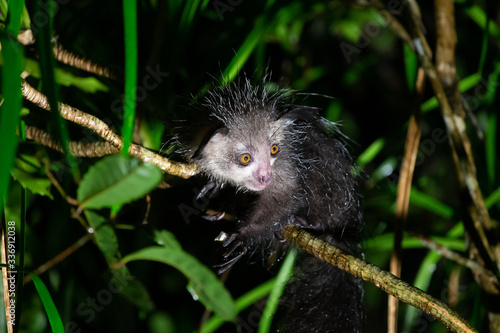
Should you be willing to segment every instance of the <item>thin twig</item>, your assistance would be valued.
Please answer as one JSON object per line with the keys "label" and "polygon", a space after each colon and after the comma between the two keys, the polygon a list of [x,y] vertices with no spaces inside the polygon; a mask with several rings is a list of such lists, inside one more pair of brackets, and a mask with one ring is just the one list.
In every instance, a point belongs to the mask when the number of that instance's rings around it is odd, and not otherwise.
{"label": "thin twig", "polygon": [[448,248],[441,245],[437,243],[430,238],[419,235],[415,235],[415,237],[419,238],[423,245],[432,250],[437,252],[440,256],[455,262],[459,264],[469,268],[473,271],[480,271],[486,276],[488,276],[491,282],[491,285],[495,287],[496,291],[491,291],[494,293],[498,293],[500,289],[500,284],[497,277],[492,272],[481,265],[477,262],[468,258],[464,257]]}
{"label": "thin twig", "polygon": [[76,208],[72,207],[70,211],[71,211],[71,217],[79,221],[79,222],[87,232],[88,231],[90,230],[90,227],[88,223],[82,216],[82,208],[80,207]]}
{"label": "thin twig", "polygon": [[387,9],[385,5],[379,0],[373,0],[370,4],[381,13],[383,12],[382,18],[385,20],[389,28],[390,28],[404,41],[412,48],[412,42],[411,38],[409,34],[404,27],[396,18],[391,11]]}
{"label": "thin twig", "polygon": [[[70,246],[48,261],[41,265],[33,271],[33,275],[34,274],[38,276],[42,274],[56,265],[65,259],[77,250],[87,243],[90,239],[89,233],[87,233],[74,243]],[[26,275],[23,282],[24,286],[32,280],[30,275]]]}
{"label": "thin twig", "polygon": [[[424,88],[425,78],[425,73],[420,66],[416,80],[416,97],[413,110],[414,111],[410,119],[406,140],[404,157],[402,161],[400,177],[398,182],[394,234],[394,246],[391,257],[390,268],[391,273],[398,277],[401,277],[402,249],[402,244],[404,225],[407,218],[413,176],[421,134],[420,119],[420,110],[425,90]],[[397,326],[398,300],[389,296],[388,321],[388,333],[397,333]]]}
{"label": "thin twig", "polygon": [[145,215],[143,219],[142,224],[144,225],[148,224],[148,222],[151,206],[151,198],[149,194],[147,194],[146,197],[146,201],[147,205]]}
{"label": "thin twig", "polygon": [[78,201],[74,198],[66,194],[64,190],[52,173],[50,170],[50,165],[46,161],[45,166],[45,171],[51,183],[58,191],[63,198],[70,204],[76,206],[78,206]]}

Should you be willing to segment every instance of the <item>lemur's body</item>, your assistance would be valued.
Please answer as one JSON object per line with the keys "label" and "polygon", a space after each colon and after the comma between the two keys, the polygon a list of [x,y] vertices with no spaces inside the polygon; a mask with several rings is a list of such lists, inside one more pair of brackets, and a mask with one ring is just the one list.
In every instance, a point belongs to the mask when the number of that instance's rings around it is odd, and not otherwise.
{"label": "lemur's body", "polygon": [[[315,109],[285,103],[282,92],[270,93],[261,87],[254,87],[246,80],[243,84],[233,84],[213,90],[190,109],[196,113],[197,122],[182,127],[177,137],[188,159],[194,163],[218,185],[226,183],[257,194],[257,199],[246,215],[239,216],[243,223],[237,232],[229,237],[224,244],[227,249],[224,262],[220,267],[222,272],[233,265],[248,250],[262,252],[265,256],[272,251],[286,251],[287,244],[280,236],[280,231],[285,224],[296,224],[349,253],[360,254],[359,237],[362,225],[356,182],[352,175],[353,161],[343,144],[334,136],[340,136],[333,124],[318,116]],[[287,310],[286,331],[305,332],[360,332],[363,322],[362,289],[360,280],[316,258],[304,256],[297,264],[294,277],[288,285],[282,305]],[[190,132],[184,132],[188,126]]]}

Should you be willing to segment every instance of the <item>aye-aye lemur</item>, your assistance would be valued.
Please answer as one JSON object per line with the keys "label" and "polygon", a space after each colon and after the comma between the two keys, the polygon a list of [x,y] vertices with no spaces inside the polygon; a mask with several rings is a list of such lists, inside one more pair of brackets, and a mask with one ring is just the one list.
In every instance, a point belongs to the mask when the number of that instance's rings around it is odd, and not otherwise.
{"label": "aye-aye lemur", "polygon": [[[186,122],[176,130],[176,137],[186,158],[197,165],[211,180],[204,191],[229,184],[241,190],[254,192],[257,196],[252,206],[239,217],[241,221],[236,233],[229,235],[223,244],[226,250],[222,264],[218,266],[220,274],[230,267],[248,252],[258,252],[265,256],[274,251],[283,254],[290,247],[279,234],[284,225],[295,224],[349,253],[359,255],[361,251],[359,237],[363,225],[356,180],[352,175],[354,163],[342,140],[342,136],[334,124],[319,116],[315,108],[289,104],[286,91],[269,91],[261,85],[255,86],[245,79],[212,90],[190,106],[191,118],[196,120]],[[360,280],[319,259],[303,254],[296,265],[294,276],[286,287],[280,306],[288,313],[283,329],[287,332],[361,332],[364,320],[362,299],[363,291]]]}

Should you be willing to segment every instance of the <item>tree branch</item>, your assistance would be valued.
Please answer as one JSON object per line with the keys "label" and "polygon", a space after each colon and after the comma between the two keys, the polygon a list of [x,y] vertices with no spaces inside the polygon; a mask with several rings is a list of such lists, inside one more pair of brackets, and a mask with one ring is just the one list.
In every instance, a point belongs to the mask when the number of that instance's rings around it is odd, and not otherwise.
{"label": "tree branch", "polygon": [[80,69],[87,72],[111,79],[117,81],[122,81],[121,75],[114,72],[108,67],[103,66],[85,58],[78,56],[71,52],[66,50],[59,44],[55,42],[53,49],[55,58],[59,61],[72,67]]}
{"label": "tree branch", "polygon": [[[59,103],[59,111],[62,117],[65,119],[92,130],[113,146],[120,150],[122,147],[122,139],[110,129],[108,125],[96,117],[85,113],[77,109],[63,103]],[[186,164],[174,162],[143,147],[136,144],[132,144],[129,150],[131,155],[149,163],[156,165],[164,172],[184,178],[189,178],[199,172],[195,165]],[[45,110],[50,111],[50,107],[46,96],[32,87],[24,80],[22,82],[22,94],[24,98]]]}
{"label": "tree branch", "polygon": [[283,237],[297,246],[309,253],[353,275],[373,284],[387,293],[397,298],[402,301],[422,310],[441,322],[449,329],[454,332],[472,333],[477,331],[458,314],[443,302],[436,299],[419,289],[401,280],[388,272],[344,252],[338,249],[326,242],[314,236],[294,225],[288,225],[283,228],[282,233]]}
{"label": "tree branch", "polygon": [[[467,135],[463,109],[458,101],[447,92],[451,91],[459,96],[458,84],[445,90],[441,80],[440,74],[432,62],[428,54],[424,52],[418,52],[423,67],[430,81],[436,97],[438,101],[446,127],[459,182],[461,189],[463,202],[468,211],[464,216],[464,220],[467,230],[473,237],[479,248],[484,254],[484,260],[488,263],[496,263],[498,268],[500,264],[496,259],[496,256],[489,243],[487,236],[487,232],[491,232],[491,224],[488,212],[478,185],[476,174],[476,170],[469,139]],[[414,30],[423,46],[428,45],[427,41],[420,27],[421,22],[413,21]],[[453,71],[449,69],[450,63],[449,53],[446,55],[442,54],[438,58],[442,61],[447,61],[448,65],[438,65],[441,69],[446,69],[446,75],[449,76]],[[449,35],[449,32],[445,33],[441,33],[440,36]]]}
{"label": "tree branch", "polygon": [[[120,150],[107,142],[99,142],[87,143],[71,141],[69,143],[69,147],[71,155],[79,157],[101,157],[107,155],[120,153]],[[25,128],[26,134],[26,138],[37,142],[43,145],[62,153],[63,151],[61,144],[54,139],[50,134],[42,130],[32,126],[26,125]]]}
{"label": "tree branch", "polygon": [[[54,45],[53,50],[55,59],[63,63],[68,65],[96,75],[112,79],[116,81],[122,81],[121,75],[112,71],[109,67],[106,67],[84,58],[64,49],[61,45],[56,42]],[[24,46],[31,45],[35,43],[35,39],[31,30],[28,29],[20,33],[17,37],[18,41]]]}

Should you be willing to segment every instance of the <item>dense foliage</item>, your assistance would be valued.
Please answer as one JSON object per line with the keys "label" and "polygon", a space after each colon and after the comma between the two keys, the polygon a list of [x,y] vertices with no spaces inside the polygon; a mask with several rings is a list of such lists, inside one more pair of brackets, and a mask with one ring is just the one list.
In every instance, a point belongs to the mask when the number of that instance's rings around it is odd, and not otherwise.
{"label": "dense foliage", "polygon": [[[237,325],[228,322],[219,328],[211,313],[228,320],[237,316],[242,332],[254,332],[281,265],[266,266],[256,259],[236,265],[222,284],[210,270],[220,259],[215,236],[235,223],[230,221],[208,222],[198,217],[199,211],[234,207],[234,194],[229,189],[209,203],[194,200],[205,181],[200,176],[185,180],[161,172],[155,167],[125,156],[77,157],[48,148],[36,141],[22,138],[25,124],[51,134],[66,152],[70,141],[92,144],[103,139],[87,128],[73,124],[21,98],[21,71],[29,84],[46,95],[53,110],[58,100],[102,120],[127,143],[133,142],[178,160],[169,132],[171,111],[185,107],[191,98],[203,93],[208,85],[232,80],[239,72],[268,84],[297,90],[296,103],[316,106],[327,119],[338,122],[350,141],[349,149],[357,158],[361,173],[366,229],[363,237],[366,260],[388,270],[392,247],[397,191],[409,120],[416,107],[415,77],[421,62],[412,47],[402,40],[392,25],[397,20],[406,31],[414,34],[408,7],[414,1],[299,1],[189,0],[93,1],[41,0],[26,2],[1,0],[0,5],[1,20],[1,119],[0,203],[3,223],[16,229],[15,254],[19,279],[25,266],[25,284],[15,286],[17,332],[47,332],[61,325],[69,332],[234,332]],[[470,269],[425,247],[416,235],[426,236],[467,258],[470,242],[462,223],[467,216],[444,120],[432,86],[428,80],[420,110],[421,138],[416,160],[403,242],[402,278],[449,304],[481,332],[488,332],[488,311],[483,290]],[[499,4],[483,1],[455,0],[456,68],[466,112],[465,122],[477,171],[477,180],[494,227],[488,235],[493,245],[500,239],[498,221],[500,210],[500,165],[497,160],[500,56]],[[387,294],[366,283],[367,332],[386,332]],[[402,305],[399,312],[400,332],[446,332],[446,327],[416,309]],[[52,43],[116,72],[118,79],[100,76],[53,59]],[[431,48],[435,52],[437,26],[433,1],[420,1],[421,26]],[[32,30],[36,43],[16,42],[18,31]],[[0,332],[9,318],[0,314]]]}

